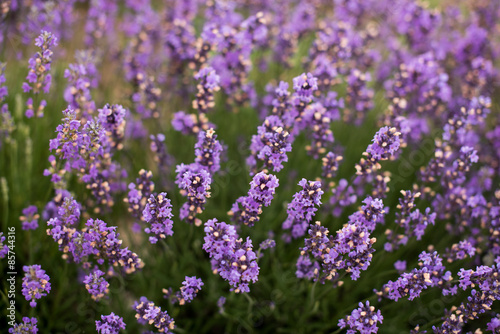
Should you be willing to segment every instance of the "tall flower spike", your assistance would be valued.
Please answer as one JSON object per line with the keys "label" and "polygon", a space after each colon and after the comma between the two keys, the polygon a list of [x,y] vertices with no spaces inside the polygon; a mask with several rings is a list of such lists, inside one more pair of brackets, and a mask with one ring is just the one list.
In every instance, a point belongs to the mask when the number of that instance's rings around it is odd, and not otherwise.
{"label": "tall flower spike", "polygon": [[150,196],[143,212],[143,220],[151,226],[146,228],[145,227],[145,232],[151,235],[148,240],[153,244],[158,241],[158,237],[164,239],[167,235],[169,236],[173,235],[173,221],[170,219],[173,217],[170,199],[166,198],[167,193],[163,192],[159,194]]}
{"label": "tall flower spike", "polygon": [[262,206],[269,206],[273,198],[276,189],[279,185],[279,181],[276,176],[264,172],[260,172],[255,175],[250,183],[250,189],[247,196],[241,197],[234,203],[231,210],[228,214],[233,217],[236,222],[250,226],[252,226],[259,220],[259,216],[262,212]]}
{"label": "tall flower spike", "polygon": [[37,207],[33,205],[27,207],[22,211],[23,215],[19,218],[22,223],[22,229],[25,230],[33,230],[38,228],[38,219],[41,217],[39,216]]}
{"label": "tall flower spike", "polygon": [[195,162],[206,168],[211,175],[215,174],[220,168],[220,157],[222,150],[222,146],[217,139],[214,129],[212,128],[206,131],[200,131],[198,137],[198,141],[195,145],[195,155],[196,157]]}
{"label": "tall flower spike", "polygon": [[277,116],[272,115],[267,117],[262,125],[258,127],[258,134],[252,136],[251,144],[250,146],[251,154],[247,159],[247,163],[250,168],[251,175],[255,174],[259,169],[257,166],[258,159],[263,162],[262,169],[271,169],[275,172],[279,172],[283,167],[283,163],[288,161],[287,153],[292,150],[289,134],[284,128],[284,125],[281,119]]}
{"label": "tall flower spike", "polygon": [[249,283],[258,281],[259,267],[256,261],[257,257],[253,249],[252,241],[248,238],[244,241],[239,239],[234,226],[221,222],[219,223],[216,218],[206,221],[204,230],[206,234],[204,241],[203,249],[208,253],[211,259],[212,270],[230,283],[231,287],[231,291],[238,293],[243,292],[250,292]]}
{"label": "tall flower spike", "polygon": [[384,285],[384,291],[377,293],[395,301],[406,296],[410,301],[420,296],[421,292],[429,287],[443,286],[446,283],[452,280],[451,274],[442,264],[442,259],[436,252],[430,253],[424,251],[419,256],[419,268],[415,268],[411,272],[402,274],[395,282],[391,281]]}
{"label": "tall flower spike", "polygon": [[220,78],[212,67],[206,67],[202,69],[193,77],[200,82],[197,85],[197,91],[196,98],[193,102],[193,108],[197,110],[200,113],[206,113],[215,106],[214,98],[213,94],[220,89],[219,82],[220,84]]}
{"label": "tall flower spike", "polygon": [[193,171],[189,170],[183,173],[179,186],[186,195],[188,200],[180,209],[180,218],[191,224],[193,223],[197,226],[201,226],[202,221],[195,216],[203,212],[206,201],[210,196],[210,185],[212,181],[209,173],[204,169],[197,171]]}
{"label": "tall flower spike", "polygon": [[91,295],[92,299],[96,301],[100,300],[109,293],[109,283],[105,280],[104,276],[104,272],[98,269],[94,269],[89,275],[86,275],[83,281],[87,290]]}
{"label": "tall flower spike", "polygon": [[50,88],[51,76],[46,72],[50,71],[50,67],[53,53],[51,49],[53,46],[57,46],[58,42],[56,37],[50,32],[46,31],[42,31],[35,41],[35,45],[39,47],[41,51],[36,53],[29,61],[30,67],[30,71],[26,79],[30,83],[24,83],[23,87],[26,93],[32,90],[36,93],[39,93],[42,88],[46,94]]}
{"label": "tall flower spike", "polygon": [[382,323],[383,317],[380,311],[375,309],[375,307],[370,305],[369,301],[366,301],[366,304],[359,302],[359,308],[353,310],[351,314],[340,320],[338,324],[340,328],[351,328],[346,332],[350,333],[354,333],[358,331],[365,334],[376,333],[378,332],[378,327],[377,323]]}
{"label": "tall flower spike", "polygon": [[[303,188],[293,196],[292,202],[288,204],[287,212],[288,216],[282,226],[283,230],[291,230],[291,236],[294,238],[299,238],[305,235],[310,222],[311,222],[315,213],[319,209],[315,206],[321,205],[321,197],[324,193],[321,187],[321,182],[317,181],[307,181],[306,179],[302,179],[298,184]],[[289,236],[285,234],[285,238],[289,238]]]}
{"label": "tall flower spike", "polygon": [[17,323],[11,328],[9,328],[9,333],[12,334],[38,334],[37,319],[38,318],[32,317],[33,318],[23,317],[23,322],[18,324]]}
{"label": "tall flower spike", "polygon": [[101,320],[95,320],[96,325],[96,329],[98,334],[118,334],[121,329],[125,329],[126,325],[124,322],[122,317],[116,315],[112,312],[111,314],[107,315],[101,315]]}
{"label": "tall flower spike", "polygon": [[124,200],[125,203],[128,203],[128,211],[137,218],[142,217],[141,214],[142,214],[147,202],[147,200],[153,192],[155,187],[152,178],[152,172],[141,169],[139,172],[139,176],[136,180],[136,183],[130,183],[128,187],[129,189],[128,196]]}
{"label": "tall flower spike", "polygon": [[[34,55],[29,61],[29,72],[26,78],[27,82],[23,82],[23,91],[28,92],[33,91],[34,94],[39,94],[42,90],[45,94],[49,92],[51,84],[51,75],[49,72],[51,68],[52,58],[53,53],[51,49],[55,46],[57,46],[57,38],[51,33],[43,30],[40,35],[36,38],[35,43],[41,50]],[[27,112],[26,117],[33,117],[33,108],[31,112]],[[38,110],[37,115],[38,117],[42,117],[44,113]]]}
{"label": "tall flower spike", "polygon": [[357,175],[370,174],[372,171],[380,168],[379,161],[388,160],[400,147],[400,134],[395,127],[390,128],[386,126],[380,129],[375,135],[371,143],[367,148],[366,152],[362,153],[367,158],[362,158],[359,164],[356,164]]}
{"label": "tall flower spike", "polygon": [[141,297],[139,301],[134,303],[133,307],[136,312],[136,317],[139,323],[144,324],[148,323],[154,326],[158,331],[162,333],[169,334],[173,333],[172,331],[175,327],[174,320],[170,317],[166,311],[162,311],[160,307],[156,306],[145,297]]}
{"label": "tall flower spike", "polygon": [[201,279],[194,276],[190,277],[186,276],[184,281],[182,282],[182,286],[178,295],[179,304],[182,305],[186,303],[190,303],[196,296],[201,289],[204,284]]}
{"label": "tall flower spike", "polygon": [[25,273],[22,284],[22,293],[25,297],[27,301],[30,301],[30,306],[34,308],[37,304],[36,300],[46,295],[50,292],[51,288],[50,279],[48,275],[42,270],[40,265],[33,265],[29,266],[24,266],[23,270]]}
{"label": "tall flower spike", "polygon": [[5,257],[8,253],[9,251],[9,247],[5,242],[6,238],[3,234],[3,232],[0,232],[0,259]]}
{"label": "tall flower spike", "polygon": [[106,104],[103,108],[98,110],[99,113],[98,118],[105,131],[107,135],[110,140],[111,147],[120,150],[124,147],[122,143],[124,137],[126,122],[125,118],[126,114],[126,110],[120,105],[112,105]]}

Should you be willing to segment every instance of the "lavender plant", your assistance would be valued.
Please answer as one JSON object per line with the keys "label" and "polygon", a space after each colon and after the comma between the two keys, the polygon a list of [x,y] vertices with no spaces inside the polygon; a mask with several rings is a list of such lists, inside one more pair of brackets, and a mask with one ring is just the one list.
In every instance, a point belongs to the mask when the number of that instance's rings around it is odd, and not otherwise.
{"label": "lavender plant", "polygon": [[494,0],[445,2],[408,0],[262,1],[141,1],[13,0],[0,3],[0,267],[6,277],[1,284],[2,328],[11,333],[155,333],[496,333],[500,331],[499,285],[500,241],[500,116],[499,107],[500,4]]}

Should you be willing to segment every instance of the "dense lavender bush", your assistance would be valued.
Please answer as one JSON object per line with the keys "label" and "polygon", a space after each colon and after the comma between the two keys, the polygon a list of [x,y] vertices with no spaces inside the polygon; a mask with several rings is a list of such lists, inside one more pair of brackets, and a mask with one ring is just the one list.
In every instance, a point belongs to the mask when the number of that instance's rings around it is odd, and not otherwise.
{"label": "dense lavender bush", "polygon": [[413,0],[254,1],[142,0],[8,0],[0,3],[0,264],[3,313],[0,327],[11,333],[465,333],[500,333],[500,108],[500,2],[496,0],[423,1]]}

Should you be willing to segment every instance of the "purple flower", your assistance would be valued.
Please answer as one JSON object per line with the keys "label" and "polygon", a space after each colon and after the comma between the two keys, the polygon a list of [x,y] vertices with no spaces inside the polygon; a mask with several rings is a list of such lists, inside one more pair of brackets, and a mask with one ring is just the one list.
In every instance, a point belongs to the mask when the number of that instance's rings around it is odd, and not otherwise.
{"label": "purple flower", "polygon": [[127,111],[120,105],[112,105],[106,104],[103,108],[98,110],[99,113],[98,118],[107,135],[110,139],[111,143],[110,143],[113,148],[121,149],[123,145],[121,143],[124,137],[126,122],[125,118]]}
{"label": "purple flower", "polygon": [[332,152],[328,152],[322,159],[322,176],[325,180],[326,183],[326,179],[333,179],[336,175],[337,169],[338,171],[339,164],[343,159],[343,157]]}
{"label": "purple flower", "polygon": [[139,172],[139,177],[136,179],[136,183],[130,183],[128,187],[129,190],[127,198],[125,198],[123,202],[128,203],[128,211],[137,218],[142,217],[141,215],[143,212],[147,203],[147,199],[150,197],[154,190],[155,185],[152,180],[152,172],[141,169]]}
{"label": "purple flower", "polygon": [[23,215],[19,218],[22,223],[22,229],[25,230],[33,230],[38,228],[38,220],[40,216],[38,213],[38,210],[36,206],[33,205],[26,207],[22,212]]}
{"label": "purple flower", "polygon": [[38,52],[29,60],[29,72],[26,78],[27,82],[22,85],[25,92],[33,91],[36,95],[42,90],[46,93],[49,93],[51,82],[51,76],[48,72],[51,70],[52,55],[53,53],[51,49],[52,47],[57,46],[57,38],[51,33],[46,31],[42,31],[35,41],[35,45],[39,47],[42,50]]}
{"label": "purple flower", "polygon": [[258,134],[252,136],[251,144],[250,146],[251,154],[247,159],[247,163],[251,169],[251,175],[255,174],[259,169],[257,166],[257,161],[259,160],[263,162],[262,169],[272,168],[273,171],[278,172],[283,168],[283,163],[288,161],[287,153],[292,150],[289,134],[284,128],[284,124],[279,117],[274,115],[267,117],[262,125],[258,127]]}
{"label": "purple flower", "polygon": [[95,320],[96,325],[96,329],[99,334],[118,334],[121,329],[125,329],[126,325],[123,321],[123,318],[117,315],[112,312],[111,314],[107,315],[101,315],[101,320]]}
{"label": "purple flower", "polygon": [[357,175],[370,174],[372,170],[376,170],[380,168],[378,162],[382,160],[387,160],[400,148],[400,137],[401,133],[397,131],[394,127],[390,128],[386,126],[380,129],[375,135],[371,143],[367,148],[366,152],[364,154],[366,158],[362,158],[360,163],[356,165]]}
{"label": "purple flower", "polygon": [[24,317],[22,318],[23,322],[18,324],[17,323],[11,328],[9,328],[9,333],[14,334],[36,334],[38,333],[37,322],[37,318],[33,317],[32,318]]}
{"label": "purple flower", "polygon": [[139,323],[144,324],[148,323],[156,328],[159,332],[167,334],[171,334],[173,329],[175,328],[174,320],[170,317],[166,311],[162,311],[160,307],[156,306],[145,297],[141,297],[139,301],[134,303],[133,307],[136,312],[136,317]]}
{"label": "purple flower", "polygon": [[357,331],[368,334],[371,333],[378,333],[378,328],[377,323],[382,323],[383,317],[380,311],[375,309],[375,307],[370,305],[369,301],[366,301],[366,304],[359,302],[359,308],[353,310],[351,314],[340,320],[338,324],[340,328],[349,328],[348,333],[353,334]]}
{"label": "purple flower", "polygon": [[90,274],[86,275],[83,281],[87,290],[91,295],[93,300],[97,301],[101,300],[103,297],[109,293],[109,283],[105,280],[104,276],[104,272],[96,268]]}
{"label": "purple flower", "polygon": [[152,234],[156,236],[150,236],[149,240],[153,244],[157,242],[159,237],[163,240],[167,235],[169,236],[173,235],[173,221],[170,219],[173,217],[170,199],[166,198],[166,193],[163,192],[158,195],[151,195],[149,198],[142,215],[145,222],[151,226],[145,229],[145,233]]}
{"label": "purple flower", "polygon": [[274,248],[276,247],[276,243],[275,240],[271,239],[266,239],[259,244],[259,248],[262,250],[264,250]]}
{"label": "purple flower", "polygon": [[276,176],[262,172],[260,172],[254,176],[250,184],[250,189],[248,192],[248,196],[258,203],[266,207],[270,205],[274,195],[276,189],[279,185],[279,181]]}
{"label": "purple flower", "polygon": [[202,166],[206,168],[208,172],[212,175],[219,171],[220,167],[220,157],[222,150],[222,146],[217,139],[217,135],[216,135],[214,130],[212,128],[206,131],[200,131],[198,137],[198,141],[195,145],[195,162]]}
{"label": "purple flower", "polygon": [[313,92],[318,89],[318,80],[310,73],[304,73],[299,76],[293,79],[293,87],[296,93],[301,99],[309,101],[312,97]]}
{"label": "purple flower", "polygon": [[443,286],[443,285],[452,280],[451,274],[442,264],[442,259],[436,252],[430,253],[424,251],[419,256],[419,268],[414,269],[408,273],[404,273],[395,281],[390,281],[384,285],[383,295],[388,298],[396,301],[401,298],[407,297],[410,301],[420,296],[421,292],[429,287]]}
{"label": "purple flower", "polygon": [[201,288],[204,284],[201,279],[197,278],[194,276],[190,277],[186,276],[185,279],[182,283],[183,286],[180,289],[180,295],[181,297],[179,302],[182,306],[185,302],[189,303],[194,299]]}
{"label": "purple flower", "polygon": [[30,266],[24,266],[22,270],[26,273],[22,281],[22,293],[25,297],[27,301],[30,301],[30,306],[34,308],[37,304],[36,300],[42,297],[47,295],[51,290],[50,277],[42,270],[40,265],[32,265]]}
{"label": "purple flower", "polygon": [[269,206],[275,193],[275,189],[279,186],[279,181],[276,176],[264,172],[260,172],[255,175],[250,183],[250,188],[247,195],[239,198],[237,200],[233,205],[229,214],[233,220],[241,224],[252,226],[260,220],[259,216],[262,212],[262,206]]}
{"label": "purple flower", "polygon": [[398,260],[394,263],[394,268],[399,271],[401,271],[401,272],[406,270],[406,261]]}
{"label": "purple flower", "polygon": [[259,273],[259,267],[257,263],[257,257],[253,249],[252,241],[248,238],[244,241],[238,237],[234,227],[223,222],[218,222],[216,218],[206,221],[204,230],[206,234],[204,241],[203,249],[209,254],[213,271],[229,282],[231,286],[231,290],[237,293],[250,291],[248,283],[257,281]]}
{"label": "purple flower", "polygon": [[318,181],[307,181],[306,179],[302,179],[299,184],[303,189],[296,193],[293,197],[292,202],[288,204],[287,212],[288,216],[282,226],[283,230],[291,230],[291,234],[293,238],[298,238],[304,236],[309,225],[313,218],[315,213],[319,209],[315,206],[321,205],[321,197],[324,193],[321,187],[321,183]]}
{"label": "purple flower", "polygon": [[199,81],[197,88],[198,91],[196,95],[196,98],[193,102],[193,108],[197,110],[201,114],[207,113],[211,109],[215,106],[214,98],[213,93],[218,91],[220,88],[219,84],[220,82],[220,77],[212,67],[205,67],[195,74],[194,78]]}
{"label": "purple flower", "polygon": [[5,237],[3,232],[0,232],[0,258],[4,258],[8,253],[9,252],[9,248],[7,244],[5,243],[6,237]]}
{"label": "purple flower", "polygon": [[181,208],[180,213],[180,218],[192,224],[193,222],[196,226],[200,226],[202,222],[196,215],[203,212],[206,199],[210,197],[210,185],[212,181],[210,174],[204,169],[200,169],[199,171],[194,171],[188,170],[182,174],[182,176],[179,181],[179,186],[182,190],[181,194],[186,195],[188,200]]}

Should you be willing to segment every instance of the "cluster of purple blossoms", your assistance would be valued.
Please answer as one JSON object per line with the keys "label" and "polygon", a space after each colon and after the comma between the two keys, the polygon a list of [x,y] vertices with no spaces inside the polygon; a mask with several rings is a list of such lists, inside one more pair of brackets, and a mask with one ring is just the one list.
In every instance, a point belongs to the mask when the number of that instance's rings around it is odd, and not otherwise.
{"label": "cluster of purple blossoms", "polygon": [[99,48],[102,44],[102,40],[106,38],[105,42],[112,45],[116,39],[114,28],[118,7],[116,2],[112,1],[95,0],[91,0],[89,6],[88,15],[85,26],[85,43],[88,48]]}
{"label": "cluster of purple blossoms", "polygon": [[318,80],[310,73],[303,73],[303,74],[293,79],[293,87],[297,96],[304,101],[310,101],[312,98],[314,90],[315,92],[318,88]]}
{"label": "cluster of purple blossoms", "polygon": [[9,252],[9,248],[7,244],[5,244],[6,237],[4,236],[3,232],[0,232],[0,258],[5,258],[5,257],[8,253]]}
{"label": "cluster of purple blossoms", "polygon": [[143,267],[145,265],[138,256],[127,248],[121,248],[122,241],[119,237],[119,233],[116,232],[116,226],[109,227],[102,220],[89,218],[84,227],[81,231],[75,232],[69,246],[69,250],[72,254],[73,260],[77,263],[83,262],[84,267],[90,267],[89,256],[93,255],[98,264],[102,265],[107,260],[112,266],[121,266],[125,273],[129,274]]}
{"label": "cluster of purple blossoms", "polygon": [[59,246],[59,250],[63,252],[63,258],[68,259],[69,245],[76,231],[75,225],[77,226],[80,220],[81,208],[80,204],[74,199],[66,196],[60,206],[58,206],[56,216],[51,218],[47,223],[48,227],[47,232]]}
{"label": "cluster of purple blossoms", "polygon": [[309,155],[316,159],[330,148],[334,141],[333,133],[330,128],[331,122],[330,112],[320,103],[315,103],[305,110],[303,121],[311,131],[312,143],[306,146],[306,149]]}
{"label": "cluster of purple blossoms", "polygon": [[26,272],[22,282],[22,293],[28,302],[30,300],[30,306],[34,308],[37,304],[36,300],[42,297],[47,295],[51,290],[50,277],[42,270],[40,265],[33,265],[29,266],[24,266],[22,271]]}
{"label": "cluster of purple blossoms", "polygon": [[252,226],[259,221],[259,215],[261,214],[263,206],[269,206],[273,198],[276,189],[279,185],[279,181],[276,176],[264,172],[260,172],[255,175],[250,183],[250,189],[247,195],[239,198],[237,200],[233,205],[229,214],[233,220],[240,224]]}
{"label": "cluster of purple blossoms", "polygon": [[[482,314],[490,311],[494,301],[500,299],[500,294],[498,290],[500,284],[498,263],[490,267],[482,265],[477,267],[476,270],[465,270],[462,268],[458,274],[459,278],[459,287],[465,290],[472,286],[471,292],[466,302],[461,303],[459,307],[453,307],[444,318],[443,324],[439,327],[433,326],[434,333],[448,333],[461,332],[463,327],[468,321],[476,319]],[[488,327],[497,327],[498,320],[493,319]]]}
{"label": "cluster of purple blossoms", "polygon": [[35,318],[23,317],[22,321],[24,322],[18,324],[16,323],[13,327],[9,328],[9,333],[12,334],[36,334],[38,333],[38,329],[37,324],[38,320]]}
{"label": "cluster of purple blossoms", "polygon": [[85,276],[83,282],[87,290],[91,295],[92,299],[96,301],[100,300],[109,293],[109,284],[104,277],[105,273],[100,270],[96,268],[89,274]]}
{"label": "cluster of purple blossoms", "polygon": [[210,187],[213,175],[220,169],[220,158],[222,150],[222,146],[218,140],[213,128],[208,130],[199,132],[198,141],[195,145],[195,162],[187,165],[181,164],[176,167],[177,174],[175,183],[179,186],[181,195],[186,196],[188,201],[180,208],[180,218],[192,224],[193,223],[197,226],[201,225],[202,221],[194,216],[203,212],[206,199],[210,197]]}
{"label": "cluster of purple blossoms", "polygon": [[198,141],[195,145],[195,163],[200,165],[204,167],[211,175],[213,175],[220,170],[220,158],[222,150],[222,146],[218,140],[214,130],[212,128],[206,131],[200,131],[198,137]]}
{"label": "cluster of purple blossoms", "polygon": [[139,301],[134,303],[133,308],[136,312],[136,317],[139,323],[144,324],[149,324],[154,326],[159,332],[167,334],[171,334],[173,329],[175,328],[174,320],[170,317],[166,311],[162,311],[160,307],[156,306],[145,297],[141,297]]}
{"label": "cluster of purple blossoms", "polygon": [[394,127],[391,128],[386,126],[381,128],[375,135],[371,143],[367,148],[363,155],[367,158],[362,158],[359,164],[356,164],[357,175],[369,174],[374,171],[380,168],[379,161],[387,160],[397,152],[400,147],[400,137],[401,133],[397,131]]}
{"label": "cluster of purple blossoms", "polygon": [[359,302],[359,308],[353,310],[351,314],[347,316],[343,319],[339,320],[338,326],[341,328],[345,328],[348,327],[347,334],[354,334],[358,332],[366,334],[374,333],[378,333],[378,327],[377,323],[383,323],[383,317],[380,310],[376,310],[375,307],[370,305],[369,301],[366,301],[366,304]]}
{"label": "cluster of purple blossoms", "polygon": [[30,205],[22,210],[22,214],[23,214],[20,218],[20,220],[22,224],[22,229],[25,230],[34,230],[38,228],[38,218],[39,220],[40,216],[38,213],[38,209],[35,205]]}
{"label": "cluster of purple blossoms", "polygon": [[164,239],[167,235],[169,236],[173,235],[173,222],[171,218],[173,217],[170,199],[166,198],[166,193],[163,192],[157,195],[151,194],[143,211],[142,217],[144,221],[150,225],[145,230],[146,233],[154,235],[149,237],[149,241],[154,244],[158,241],[158,237]]}
{"label": "cluster of purple blossoms", "polygon": [[206,201],[210,196],[210,185],[212,181],[211,175],[203,167],[198,170],[194,170],[188,166],[180,165],[177,168],[178,175],[183,175],[178,179],[178,184],[181,189],[181,193],[187,197],[187,202],[181,206],[179,217],[183,220],[191,224],[194,224],[201,227],[202,221],[195,216],[203,212]]}
{"label": "cluster of purple blossoms", "polygon": [[[257,135],[253,135],[250,146],[251,154],[246,161],[248,166],[250,167],[251,175],[257,173],[261,169],[271,169],[275,172],[278,172],[283,169],[283,163],[288,161],[287,153],[292,150],[290,137],[288,132],[284,129],[285,125],[278,116],[273,115],[267,117],[261,126],[259,126]],[[258,168],[257,164],[259,160],[263,162],[262,168]]]}
{"label": "cluster of purple blossoms", "polygon": [[328,152],[322,159],[322,178],[325,180],[329,180],[334,179],[338,170],[339,164],[343,159],[344,158],[340,155],[336,154],[333,152]]}
{"label": "cluster of purple blossoms", "polygon": [[[376,224],[383,221],[384,210],[382,201],[378,199],[374,199],[367,197],[363,202],[364,204],[359,211],[351,215],[347,224],[333,236],[329,235],[329,230],[322,226],[320,222],[310,225],[309,232],[309,238],[305,238],[305,245],[301,250],[301,255],[297,263],[297,277],[306,277],[323,283],[327,280],[339,284],[339,270],[343,270],[351,275],[351,279],[356,280],[360,277],[360,272],[366,270],[370,264],[375,250],[372,245],[376,242],[376,238],[372,238],[370,234],[374,231]],[[309,255],[313,255],[314,261],[309,258]]]}
{"label": "cluster of purple blossoms", "polygon": [[[53,52],[51,48],[57,46],[57,38],[50,32],[42,31],[40,35],[36,38],[35,43],[41,50],[34,55],[29,61],[29,72],[26,78],[27,82],[22,83],[24,92],[28,92],[33,91],[34,94],[38,94],[42,91],[46,94],[49,92],[52,79],[50,72]],[[43,117],[43,110],[47,102],[42,101],[36,111],[37,117]],[[35,112],[33,106],[25,112],[26,117],[30,118],[34,116]],[[31,103],[27,103],[31,105],[34,104],[30,98]]]}
{"label": "cluster of purple blossoms", "polygon": [[112,312],[111,314],[107,315],[101,315],[101,320],[96,320],[95,322],[96,326],[96,330],[98,334],[119,334],[120,330],[125,329],[126,325],[124,322],[122,317],[116,315]]}
{"label": "cluster of purple blossoms", "polygon": [[129,274],[143,267],[144,264],[137,254],[126,248],[121,247],[122,242],[119,238],[119,233],[116,232],[117,226],[109,227],[102,220],[96,219],[88,219],[83,229],[79,230],[74,227],[80,222],[80,212],[81,208],[80,204],[70,197],[66,197],[61,205],[58,209],[57,216],[49,220],[47,232],[58,244],[60,249],[63,253],[63,258],[70,260],[76,263],[82,263],[83,268],[91,268],[90,256],[93,255],[98,264],[101,265],[108,261],[110,265],[121,266],[125,273]]}
{"label": "cluster of purple blossoms", "polygon": [[197,85],[197,90],[196,98],[193,102],[193,109],[198,110],[198,113],[205,114],[215,106],[214,98],[213,94],[220,89],[219,82],[220,82],[220,78],[212,67],[205,67],[195,74],[194,78],[200,82]]}
{"label": "cluster of purple blossoms", "polygon": [[174,114],[171,124],[174,129],[184,134],[192,134],[197,135],[201,131],[207,131],[212,128],[217,128],[214,124],[209,121],[205,114],[201,114],[197,115],[193,114],[188,114],[183,111],[179,111]]}
{"label": "cluster of purple blossoms", "polygon": [[477,250],[469,240],[463,240],[458,243],[453,244],[450,248],[447,248],[445,253],[442,258],[446,259],[449,263],[451,263],[458,260],[462,260],[468,257],[472,258],[476,254]]}
{"label": "cluster of purple blossoms", "polygon": [[179,291],[173,294],[171,288],[167,289],[163,289],[164,297],[171,300],[172,304],[179,303],[179,305],[183,305],[192,301],[193,301],[204,284],[201,279],[194,276],[190,277],[186,276],[184,281],[182,282],[182,286]]}
{"label": "cluster of purple blossoms", "polygon": [[122,142],[124,138],[126,122],[126,116],[127,110],[122,106],[117,104],[113,105],[106,104],[103,108],[98,110],[98,118],[102,126],[106,132],[107,137],[110,138],[110,144],[112,148],[116,148],[118,150],[122,150],[123,146]]}
{"label": "cluster of purple blossoms", "polygon": [[[283,230],[291,230],[291,237],[295,238],[299,238],[305,235],[308,227],[318,209],[316,206],[321,205],[321,197],[324,193],[321,187],[321,182],[317,181],[308,181],[304,178],[297,184],[304,188],[295,194],[294,194],[292,202],[288,204],[287,213],[287,218],[282,225]],[[285,240],[291,240],[290,235],[284,234]]]}
{"label": "cluster of purple blossoms", "polygon": [[96,60],[94,55],[87,51],[83,51],[76,54],[76,62],[69,65],[68,69],[65,70],[64,77],[68,80],[68,84],[64,93],[64,99],[76,113],[83,122],[92,116],[96,110],[96,107],[91,95],[91,89],[97,87],[98,81],[98,72],[96,66]]}
{"label": "cluster of purple blossoms", "polygon": [[[104,209],[109,209],[114,203],[113,193],[123,190],[125,186],[120,180],[127,175],[118,163],[112,161],[114,150],[111,137],[107,135],[105,128],[114,126],[110,123],[101,123],[99,119],[88,120],[82,127],[82,121],[77,119],[75,110],[69,108],[62,112],[65,117],[62,124],[57,127],[57,137],[50,140],[50,147],[64,164],[61,170],[53,169],[45,169],[44,176],[51,176],[51,181],[56,185],[63,180],[64,172],[75,172],[81,181],[86,184],[86,188],[90,190],[98,205],[93,209],[97,213]],[[48,161],[56,161],[55,157],[50,156]],[[107,117],[105,122],[111,122]],[[64,188],[64,184],[59,187]]]}
{"label": "cluster of purple blossoms", "polygon": [[347,87],[347,91],[346,102],[349,107],[344,110],[344,119],[350,122],[354,121],[356,125],[360,125],[363,121],[367,112],[373,108],[374,104],[373,99],[374,95],[374,91],[368,88],[366,84],[372,80],[369,72],[365,73],[362,72],[357,69],[353,69],[347,79],[348,86]]}
{"label": "cluster of purple blossoms", "polygon": [[406,191],[402,190],[403,197],[399,199],[399,203],[397,206],[398,212],[396,212],[396,221],[397,228],[401,228],[404,230],[400,233],[395,233],[395,229],[387,229],[385,233],[387,237],[387,241],[384,247],[386,251],[390,252],[398,249],[402,245],[406,245],[411,237],[415,237],[420,241],[427,227],[435,224],[436,213],[432,212],[430,207],[426,208],[423,213],[418,209],[414,208],[416,198],[420,197],[421,193],[408,190]]}
{"label": "cluster of purple blossoms", "polygon": [[456,292],[456,287],[455,289],[447,287],[452,279],[451,272],[446,270],[446,269],[442,264],[442,259],[435,251],[431,253],[423,251],[419,256],[419,268],[414,269],[408,273],[404,273],[395,281],[390,281],[386,284],[381,292],[378,292],[379,295],[390,299],[396,301],[401,298],[407,297],[410,301],[420,296],[422,291],[430,287],[435,287],[440,286],[443,290],[443,294],[447,294]]}
{"label": "cluster of purple blossoms", "polygon": [[249,237],[244,241],[238,237],[235,227],[222,222],[218,222],[216,218],[206,221],[204,229],[205,233],[203,249],[208,253],[211,259],[212,270],[230,283],[231,287],[231,291],[238,293],[243,292],[250,292],[249,283],[258,281],[259,267],[257,263],[257,257],[253,249],[252,241]]}
{"label": "cluster of purple blossoms", "polygon": [[139,177],[137,178],[135,183],[130,183],[128,187],[129,190],[127,198],[124,198],[124,202],[128,204],[128,211],[137,218],[143,217],[142,214],[146,206],[148,198],[150,197],[154,190],[155,185],[152,180],[152,172],[141,169],[139,172]]}

